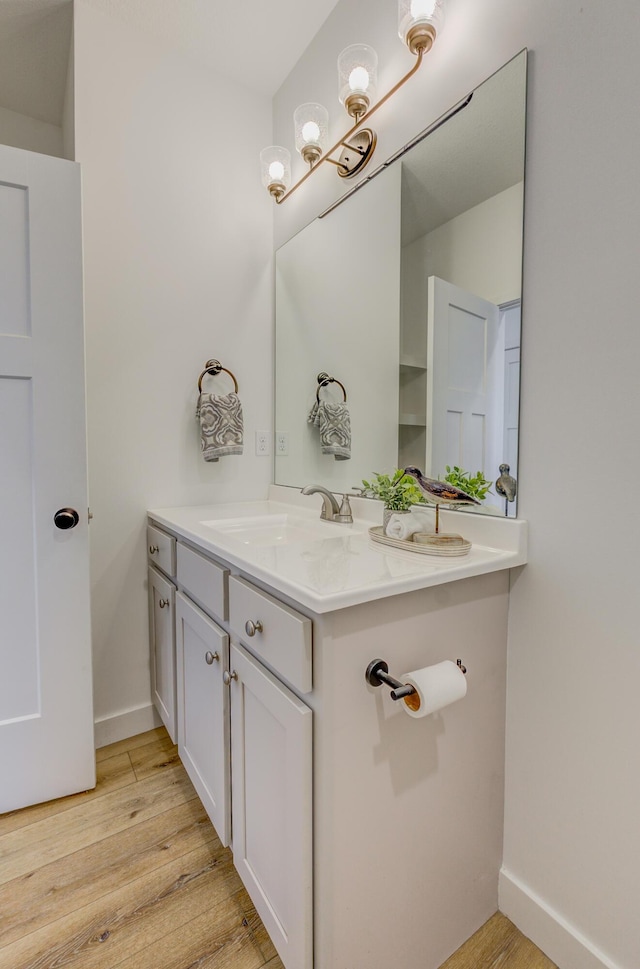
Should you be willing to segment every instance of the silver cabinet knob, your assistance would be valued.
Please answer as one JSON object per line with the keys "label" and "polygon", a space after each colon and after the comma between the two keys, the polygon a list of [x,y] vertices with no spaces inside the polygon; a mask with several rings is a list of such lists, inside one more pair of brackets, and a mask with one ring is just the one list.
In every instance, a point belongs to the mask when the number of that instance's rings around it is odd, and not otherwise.
{"label": "silver cabinet knob", "polygon": [[256,621],[248,620],[245,624],[245,629],[247,636],[251,637],[255,636],[256,632],[261,633],[263,632],[263,623],[259,620]]}
{"label": "silver cabinet knob", "polygon": [[170,605],[170,600],[168,599],[161,599],[160,598],[159,603],[160,608],[169,607]]}
{"label": "silver cabinet knob", "polygon": [[150,546],[149,547],[149,553],[152,555],[159,552],[159,547],[156,545],[152,545]]}
{"label": "silver cabinet knob", "polygon": [[219,660],[219,655],[217,651],[213,653],[211,651],[207,651],[205,655],[205,660],[208,665],[212,665],[214,662]]}
{"label": "silver cabinet knob", "polygon": [[230,686],[232,680],[238,680],[238,675],[236,671],[223,671],[223,681],[225,685]]}

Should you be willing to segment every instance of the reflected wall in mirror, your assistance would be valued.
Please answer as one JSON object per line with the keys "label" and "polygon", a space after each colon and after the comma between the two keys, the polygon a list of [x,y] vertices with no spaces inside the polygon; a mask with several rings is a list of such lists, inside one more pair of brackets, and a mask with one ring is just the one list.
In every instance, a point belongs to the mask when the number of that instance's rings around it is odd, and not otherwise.
{"label": "reflected wall in mirror", "polygon": [[[521,53],[476,89],[468,103],[427,136],[414,139],[411,147],[332,211],[305,227],[276,253],[276,484],[298,487],[319,482],[334,491],[349,491],[374,473],[414,464],[431,477],[444,477],[447,464],[475,474],[479,469],[493,484],[480,512],[515,515],[515,502],[508,502],[494,488],[501,464],[509,465],[512,477],[517,477],[526,78],[526,52]],[[307,419],[319,397],[322,419],[312,424]],[[316,376],[326,371],[335,381],[319,388]]]}

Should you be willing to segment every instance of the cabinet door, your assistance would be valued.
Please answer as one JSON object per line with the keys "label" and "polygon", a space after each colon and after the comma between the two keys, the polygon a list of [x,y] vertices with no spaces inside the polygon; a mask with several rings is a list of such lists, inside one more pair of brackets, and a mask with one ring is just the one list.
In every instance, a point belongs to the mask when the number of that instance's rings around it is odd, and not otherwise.
{"label": "cabinet door", "polygon": [[175,661],[175,627],[174,622],[175,600],[175,587],[151,566],[148,571],[149,607],[149,625],[151,660],[152,696],[154,704],[164,723],[172,741],[176,743],[176,684]]}
{"label": "cabinet door", "polygon": [[234,864],[279,954],[286,969],[312,969],[312,711],[243,648],[231,644],[231,719],[233,798],[232,810]]}
{"label": "cabinet door", "polygon": [[230,782],[229,691],[223,683],[222,673],[228,668],[229,642],[227,634],[180,592],[176,594],[177,714],[179,755],[223,845],[227,846],[230,841]]}

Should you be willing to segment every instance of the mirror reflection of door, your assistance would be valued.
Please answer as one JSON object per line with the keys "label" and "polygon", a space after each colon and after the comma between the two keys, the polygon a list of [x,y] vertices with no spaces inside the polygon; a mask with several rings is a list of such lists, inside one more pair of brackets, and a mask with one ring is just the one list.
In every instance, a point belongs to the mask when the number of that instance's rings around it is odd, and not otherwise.
{"label": "mirror reflection of door", "polygon": [[[516,477],[518,473],[518,442],[519,420],[521,314],[521,304],[519,299],[501,306],[501,324],[504,328],[505,339],[504,380],[505,391],[504,396],[504,425],[503,462],[509,465],[511,476]],[[516,517],[516,502],[504,502],[503,512],[509,517]]]}
{"label": "mirror reflection of door", "polygon": [[[424,467],[428,476],[443,478],[448,467],[458,466],[473,475],[480,470],[492,483],[498,477],[500,464],[507,462],[515,472],[517,462],[520,310],[519,300],[500,307],[462,288],[432,275],[428,280],[426,380],[423,401],[424,421],[419,421],[420,405],[414,405],[416,412],[415,424],[424,424],[425,437],[416,436],[402,460]],[[485,503],[486,508],[501,507],[503,501],[492,488]],[[513,505],[507,512],[514,515]]]}
{"label": "mirror reflection of door", "polygon": [[427,431],[426,467],[429,476],[443,478],[446,472],[446,466],[457,466],[473,474],[480,470],[488,480],[495,480],[493,469],[498,467],[502,453],[504,402],[504,345],[501,341],[500,312],[496,305],[432,275],[428,280]]}

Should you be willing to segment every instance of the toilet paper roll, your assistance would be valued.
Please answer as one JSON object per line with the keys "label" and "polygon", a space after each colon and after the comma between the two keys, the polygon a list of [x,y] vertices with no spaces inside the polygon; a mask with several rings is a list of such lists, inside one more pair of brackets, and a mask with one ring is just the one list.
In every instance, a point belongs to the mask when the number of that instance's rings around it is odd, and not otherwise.
{"label": "toilet paper roll", "polygon": [[417,692],[402,699],[405,711],[410,716],[416,718],[427,716],[464,697],[467,691],[467,683],[465,675],[455,662],[449,660],[405,674],[400,678],[403,683],[411,684]]}

